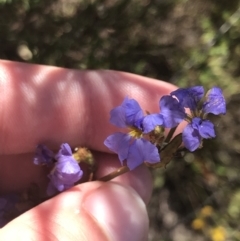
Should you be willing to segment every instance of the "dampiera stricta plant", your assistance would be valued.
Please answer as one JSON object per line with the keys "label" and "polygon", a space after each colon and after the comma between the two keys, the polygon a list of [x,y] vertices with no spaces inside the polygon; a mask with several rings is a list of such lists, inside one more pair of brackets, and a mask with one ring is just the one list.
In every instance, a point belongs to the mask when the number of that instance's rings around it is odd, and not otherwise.
{"label": "dampiera stricta plant", "polygon": [[[126,160],[126,166],[131,170],[144,162],[149,166],[158,162],[166,161],[161,159],[161,154],[164,150],[164,156],[173,156],[177,149],[184,147],[191,152],[196,150],[202,146],[203,139],[212,138],[216,136],[213,123],[207,119],[209,113],[217,115],[226,113],[226,104],[225,99],[220,88],[214,87],[208,91],[204,97],[204,89],[201,85],[189,88],[181,88],[174,91],[167,96],[163,96],[159,101],[160,113],[150,114],[144,115],[138,103],[133,99],[126,98],[120,106],[113,109],[110,113],[110,122],[119,127],[127,127],[131,130],[128,135],[118,132],[108,136],[104,143],[109,149],[118,154],[122,166]],[[177,139],[172,137],[177,125],[183,121],[187,121],[187,124],[182,133],[182,142]],[[171,128],[168,136],[164,137],[164,128]],[[172,146],[173,154],[169,148],[169,155],[166,155],[166,145]],[[156,133],[158,128],[163,131]],[[152,165],[155,167],[161,166],[159,165]],[[152,158],[154,154],[154,159]]]}
{"label": "dampiera stricta plant", "polygon": [[[103,181],[108,181],[126,172],[133,170],[143,164],[153,168],[166,167],[173,157],[181,150],[185,150],[192,152],[202,147],[204,139],[214,138],[216,135],[213,122],[208,119],[209,114],[218,115],[226,113],[226,102],[221,89],[217,87],[211,88],[204,96],[204,89],[201,85],[188,88],[180,88],[161,98],[158,103],[160,111],[156,113],[143,112],[138,102],[134,99],[126,97],[121,104],[110,111],[110,123],[123,130],[112,134],[107,137],[104,142],[105,146],[118,155],[121,167],[98,180]],[[57,153],[54,152],[44,145],[40,144],[36,147],[36,151],[33,160],[34,165],[45,166],[50,170],[48,177],[49,181],[47,189],[47,195],[51,197],[74,186],[83,180],[88,181],[95,180],[95,174],[97,167],[92,154],[86,147],[79,147],[72,150],[68,143],[63,143]],[[12,208],[17,202],[19,205],[19,198],[14,195],[0,198],[0,225],[4,225],[9,220],[9,207]],[[36,192],[35,187],[28,191],[24,200],[24,205],[37,205],[42,200],[36,201]],[[174,136],[174,132],[182,121],[186,123],[182,132]],[[19,216],[19,210],[16,210]]]}
{"label": "dampiera stricta plant", "polygon": [[[122,168],[119,169],[101,178],[102,181],[107,181],[125,172],[130,171],[143,164],[153,168],[164,167],[168,164],[178,151],[184,149],[192,152],[202,147],[203,143],[203,139],[208,139],[216,136],[213,122],[208,119],[209,114],[219,115],[226,113],[226,103],[221,89],[217,87],[210,89],[205,96],[203,86],[195,86],[188,88],[180,88],[162,97],[159,101],[159,113],[154,113],[144,112],[136,100],[126,97],[121,104],[110,111],[110,123],[124,130],[112,134],[105,139],[104,143],[109,149],[117,154]],[[66,190],[79,182],[83,175],[83,171],[81,167],[83,163],[88,164],[89,180],[93,180],[96,169],[92,158],[88,156],[89,152],[84,149],[73,152],[68,144],[64,142],[56,155],[44,145],[38,145],[33,162],[37,165],[53,166],[48,176],[50,180],[47,190],[48,195],[53,195],[59,192]],[[178,125],[183,121],[187,122],[182,132],[174,136],[174,133]],[[79,157],[84,153],[85,157]]]}

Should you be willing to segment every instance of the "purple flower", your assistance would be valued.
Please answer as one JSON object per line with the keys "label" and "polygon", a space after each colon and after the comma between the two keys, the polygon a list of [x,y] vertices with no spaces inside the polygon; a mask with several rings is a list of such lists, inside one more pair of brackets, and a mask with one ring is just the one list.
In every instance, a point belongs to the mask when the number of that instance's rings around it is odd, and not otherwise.
{"label": "purple flower", "polygon": [[198,117],[196,117],[192,119],[191,123],[188,124],[183,131],[183,135],[182,133],[183,138],[183,142],[185,146],[188,150],[193,151],[197,149],[201,144],[202,138],[206,138],[205,139],[216,137],[215,136],[214,126],[212,122],[208,120],[204,120]]}
{"label": "purple flower", "polygon": [[211,113],[217,115],[226,113],[226,103],[221,89],[217,87],[213,87],[213,88],[209,90],[205,97],[206,99],[203,104],[202,106],[199,106],[201,100],[203,99],[204,95],[204,90],[202,86],[194,86],[196,87],[184,88],[180,88],[175,91],[171,92],[171,96],[176,96],[182,106],[188,108],[192,111],[200,115],[201,113],[202,112],[206,114]]}
{"label": "purple flower", "polygon": [[137,124],[137,121],[144,117],[143,111],[142,110],[138,103],[138,102],[133,99],[129,99],[126,97],[121,105],[113,109],[110,113],[111,117],[110,118],[110,123],[119,127],[134,126]]}
{"label": "purple flower", "polygon": [[226,114],[226,102],[221,89],[217,87],[214,87],[208,91],[206,95],[206,100],[203,105],[203,112],[207,114],[210,113],[215,114],[213,115]]}
{"label": "purple flower", "polygon": [[50,178],[50,182],[48,186],[47,192],[49,196],[53,195],[59,191],[60,192],[68,189],[72,187],[76,182],[80,180],[83,174],[83,172],[76,161],[72,156],[72,152],[70,146],[66,143],[62,144],[58,153],[55,157],[57,161],[54,168],[48,176]]}
{"label": "purple flower", "polygon": [[201,144],[203,138],[207,139],[210,138],[215,137],[214,125],[210,120],[206,120],[207,114],[211,113],[217,115],[226,113],[226,103],[221,89],[217,87],[213,87],[213,88],[209,90],[205,97],[205,101],[201,105],[201,101],[204,95],[204,90],[202,86],[194,86],[196,87],[187,88],[185,89],[181,88],[171,93],[172,96],[176,96],[182,106],[191,109],[191,116],[188,116],[187,121],[190,122],[186,127],[183,132],[183,142],[186,148],[192,151],[196,150]]}
{"label": "purple flower", "polygon": [[176,127],[179,123],[183,121],[186,116],[185,110],[183,106],[180,105],[179,101],[175,98],[171,96],[166,95],[161,98],[159,102],[160,113],[158,114],[152,114],[145,116],[142,120],[142,125],[144,129],[144,133],[148,133],[153,130],[157,125],[161,125],[163,127],[167,128],[171,128]]}
{"label": "purple flower", "polygon": [[[147,133],[153,130],[154,128],[152,129],[153,126],[161,125],[163,122],[162,118],[159,114],[151,115],[144,116],[143,112],[137,101],[133,99],[129,99],[126,97],[121,105],[113,109],[110,113],[110,123],[118,127],[122,128],[126,127],[138,129],[140,133]],[[146,117],[148,120],[143,121]]]}
{"label": "purple flower", "polygon": [[131,171],[132,170],[143,163],[144,161],[152,163],[156,163],[160,161],[160,158],[157,147],[148,141],[149,140],[144,139],[143,134],[149,132],[155,128],[155,126],[163,124],[163,118],[158,114],[144,116],[143,112],[141,108],[136,100],[132,99],[125,98],[121,105],[113,109],[110,113],[110,122],[114,125],[121,127],[129,127],[130,131],[128,134],[120,133],[119,132],[109,136],[104,142],[104,143],[109,149],[118,154],[122,166],[125,159],[127,161],[127,165]]}
{"label": "purple flower", "polygon": [[176,126],[182,121],[183,121],[186,116],[185,110],[183,106],[181,106],[177,99],[172,97],[173,96],[163,96],[160,100],[159,104],[161,112],[160,113],[161,117],[162,115],[163,122],[162,126],[166,127],[167,128],[172,128]]}
{"label": "purple flower", "polygon": [[33,162],[34,162],[35,165],[49,165],[53,163],[53,161],[54,153],[44,145],[40,144],[39,144],[36,149],[36,151]]}
{"label": "purple flower", "polygon": [[159,162],[160,160],[160,156],[158,152],[158,150],[155,145],[152,144],[148,141],[142,138],[134,139],[129,135],[128,134],[120,133],[119,132],[112,135],[110,135],[104,142],[104,143],[109,149],[118,154],[119,159],[122,165],[124,164],[124,160],[128,161],[127,162],[127,166],[128,166],[130,170],[132,170],[143,163],[145,161],[153,164]]}
{"label": "purple flower", "polygon": [[183,108],[184,107],[191,109],[189,110],[194,110],[197,108],[199,101],[203,98],[204,94],[204,88],[201,86],[193,86],[195,87],[185,88],[180,88],[170,93],[170,95],[175,96],[176,96]]}

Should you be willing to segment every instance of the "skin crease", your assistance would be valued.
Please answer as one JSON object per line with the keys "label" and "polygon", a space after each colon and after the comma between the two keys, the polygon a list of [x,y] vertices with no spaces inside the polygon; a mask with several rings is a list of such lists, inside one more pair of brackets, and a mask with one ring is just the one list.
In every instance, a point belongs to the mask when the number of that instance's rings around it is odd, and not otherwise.
{"label": "skin crease", "polygon": [[[103,143],[106,137],[119,129],[109,124],[109,113],[111,109],[121,104],[126,96],[136,99],[142,108],[151,112],[159,112],[158,102],[161,96],[172,91],[177,88],[167,83],[128,73],[106,70],[100,70],[80,71],[47,66],[33,65],[7,61],[0,61],[0,193],[21,191],[27,188],[30,183],[35,182],[41,187],[41,191],[45,193],[47,182],[47,168],[33,165],[32,161],[34,150],[37,144],[43,143],[54,150],[58,149],[61,143],[67,142],[72,146],[85,146],[93,150],[94,155],[99,167],[97,174],[98,178],[105,175],[119,167],[119,162],[117,156],[110,153]],[[133,171],[125,174],[107,183],[93,182],[81,184],[64,192],[34,208],[17,218],[0,230],[0,240],[24,240],[42,240],[46,241],[61,240],[79,240],[104,241],[111,240],[138,241],[147,240],[148,226],[148,219],[145,205],[150,199],[152,187],[151,175],[145,166],[140,166]]]}

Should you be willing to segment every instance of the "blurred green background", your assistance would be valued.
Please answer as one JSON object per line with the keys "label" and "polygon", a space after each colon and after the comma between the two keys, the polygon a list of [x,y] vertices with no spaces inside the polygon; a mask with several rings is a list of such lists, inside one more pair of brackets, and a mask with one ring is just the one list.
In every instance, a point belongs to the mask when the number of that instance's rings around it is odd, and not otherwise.
{"label": "blurred green background", "polygon": [[216,85],[222,87],[228,103],[228,114],[216,120],[218,139],[205,141],[203,149],[172,161],[167,168],[154,171],[155,183],[154,194],[148,208],[150,219],[149,241],[208,241],[240,240],[240,133],[239,129],[240,119],[240,4],[239,0],[226,1],[222,0],[0,0],[0,58],[25,62],[60,66],[81,69],[112,69],[130,72],[167,81],[183,87],[195,85],[204,85],[206,89]]}

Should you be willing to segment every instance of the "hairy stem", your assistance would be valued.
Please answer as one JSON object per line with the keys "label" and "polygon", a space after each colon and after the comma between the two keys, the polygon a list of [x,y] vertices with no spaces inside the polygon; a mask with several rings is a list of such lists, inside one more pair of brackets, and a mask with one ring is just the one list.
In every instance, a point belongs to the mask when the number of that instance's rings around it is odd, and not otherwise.
{"label": "hairy stem", "polygon": [[100,179],[97,180],[102,181],[106,182],[111,180],[116,177],[121,175],[129,171],[130,171],[128,167],[126,166],[124,166],[112,172],[105,176],[100,178]]}

